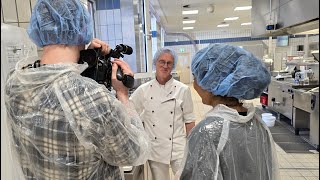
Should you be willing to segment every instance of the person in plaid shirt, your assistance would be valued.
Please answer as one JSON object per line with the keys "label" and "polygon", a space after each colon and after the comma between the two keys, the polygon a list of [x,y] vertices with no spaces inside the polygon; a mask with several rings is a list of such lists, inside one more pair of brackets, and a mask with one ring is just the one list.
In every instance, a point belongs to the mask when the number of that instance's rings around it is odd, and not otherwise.
{"label": "person in plaid shirt", "polygon": [[116,93],[116,97],[104,86],[89,78],[79,75],[89,66],[85,64],[77,64],[81,52],[88,43],[92,41],[88,48],[101,48],[103,53],[107,54],[111,50],[107,44],[97,39],[92,40],[92,23],[88,12],[78,0],[38,0],[33,10],[28,31],[29,36],[39,47],[43,47],[43,57],[34,63],[28,58],[20,60],[16,66],[15,70],[11,72],[6,83],[5,98],[13,150],[23,173],[23,179],[37,179],[41,180],[54,179],[64,179],[121,180],[123,176],[119,166],[132,165],[139,165],[145,163],[149,153],[149,139],[145,132],[141,121],[135,109],[128,99],[128,89],[122,83],[116,79],[116,71],[119,65],[125,74],[134,76],[127,63],[117,59],[113,60],[112,73],[112,85]]}

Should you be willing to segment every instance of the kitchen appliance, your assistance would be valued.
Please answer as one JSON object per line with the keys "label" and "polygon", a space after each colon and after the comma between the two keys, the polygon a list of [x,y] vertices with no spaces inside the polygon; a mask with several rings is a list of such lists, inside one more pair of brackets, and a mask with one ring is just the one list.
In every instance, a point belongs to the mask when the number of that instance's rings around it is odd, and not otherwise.
{"label": "kitchen appliance", "polygon": [[293,89],[294,94],[293,113],[293,122],[292,124],[295,130],[295,134],[298,135],[301,129],[309,129],[310,142],[318,149],[319,147],[319,88],[315,88],[311,90],[309,89],[311,88],[302,88],[298,89]]}
{"label": "kitchen appliance", "polygon": [[[292,120],[292,111],[293,99],[293,95],[292,86],[293,84],[287,81],[278,81],[274,78],[272,78],[270,85],[269,83],[268,92],[268,108],[283,115]],[[293,81],[293,79],[290,80]]]}

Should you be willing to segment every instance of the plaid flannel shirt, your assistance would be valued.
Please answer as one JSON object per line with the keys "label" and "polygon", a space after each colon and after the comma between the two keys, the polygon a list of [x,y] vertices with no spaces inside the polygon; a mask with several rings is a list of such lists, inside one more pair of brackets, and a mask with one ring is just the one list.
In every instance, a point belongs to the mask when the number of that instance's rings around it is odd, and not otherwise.
{"label": "plaid flannel shirt", "polygon": [[[13,138],[11,143],[15,146],[16,155],[26,179],[91,179],[118,180],[122,179],[119,165],[130,165],[138,158],[140,151],[139,139],[143,136],[136,132],[143,131],[130,124],[129,128],[124,121],[133,122],[133,117],[129,117],[125,110],[124,106],[117,100],[113,96],[104,86],[100,85],[88,78],[83,77],[78,73],[72,72],[68,72],[55,77],[52,82],[27,85],[21,82],[14,73],[7,81],[6,92],[6,105]],[[40,67],[45,71],[47,67]],[[30,71],[29,68],[24,71]],[[131,128],[134,130],[127,130]]]}

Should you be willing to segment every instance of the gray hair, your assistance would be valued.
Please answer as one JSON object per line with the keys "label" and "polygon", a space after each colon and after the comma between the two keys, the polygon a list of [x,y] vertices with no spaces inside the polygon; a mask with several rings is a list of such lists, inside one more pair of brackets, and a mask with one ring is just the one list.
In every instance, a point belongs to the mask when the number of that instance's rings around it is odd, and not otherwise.
{"label": "gray hair", "polygon": [[155,54],[153,58],[153,65],[155,65],[160,56],[164,53],[168,53],[171,54],[174,60],[174,64],[173,69],[175,68],[177,63],[178,57],[177,53],[172,49],[167,47],[162,47],[164,48],[159,48]]}

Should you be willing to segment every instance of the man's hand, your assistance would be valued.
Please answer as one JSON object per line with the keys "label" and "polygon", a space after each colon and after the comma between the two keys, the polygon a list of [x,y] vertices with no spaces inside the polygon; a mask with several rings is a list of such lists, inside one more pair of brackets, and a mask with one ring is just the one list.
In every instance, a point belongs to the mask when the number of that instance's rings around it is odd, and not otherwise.
{"label": "man's hand", "polygon": [[112,85],[113,89],[116,91],[117,97],[121,102],[126,103],[127,103],[129,98],[128,93],[128,89],[122,82],[117,79],[116,74],[118,67],[121,67],[123,74],[131,75],[133,77],[134,75],[128,64],[124,61],[117,59],[115,59],[111,62],[113,62],[112,69],[112,79],[111,77]]}
{"label": "man's hand", "polygon": [[192,123],[185,123],[186,131],[186,135],[188,136],[190,132],[195,125],[195,122],[190,122]]}
{"label": "man's hand", "polygon": [[108,55],[106,54],[110,53],[111,48],[110,48],[108,44],[98,39],[94,38],[91,42],[89,46],[88,45],[88,49],[100,48],[101,47],[102,56],[103,55]]}

